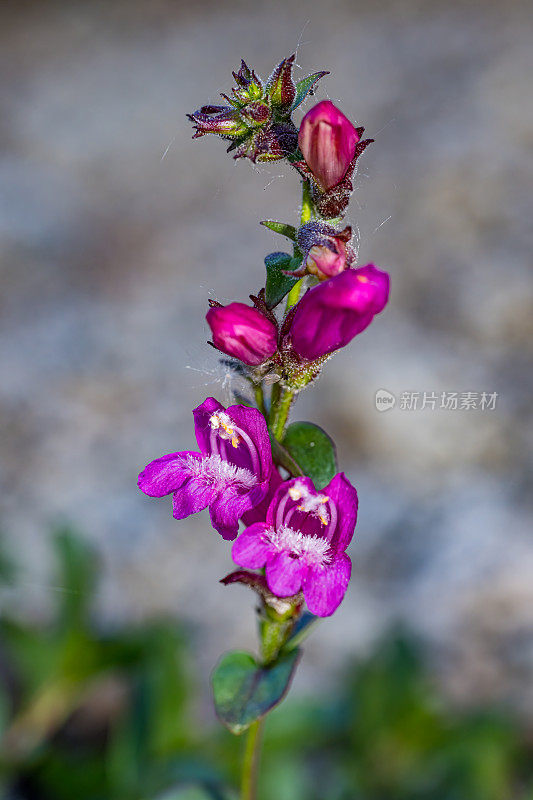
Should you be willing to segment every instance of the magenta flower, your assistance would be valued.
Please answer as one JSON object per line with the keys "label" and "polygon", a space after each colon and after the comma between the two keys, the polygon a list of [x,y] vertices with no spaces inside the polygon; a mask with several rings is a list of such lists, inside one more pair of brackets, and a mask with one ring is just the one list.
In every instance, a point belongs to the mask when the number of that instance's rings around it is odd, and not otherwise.
{"label": "magenta flower", "polygon": [[356,146],[360,139],[360,134],[345,115],[329,100],[324,100],[309,110],[301,122],[298,139],[299,145],[305,160],[313,175],[323,191],[327,191],[334,187],[342,181],[346,174],[356,153]]}
{"label": "magenta flower", "polygon": [[232,549],[232,556],[236,564],[249,569],[266,568],[266,578],[269,590],[280,597],[291,597],[302,590],[310,613],[323,617],[331,615],[337,608],[344,597],[351,576],[351,562],[345,551],[352,538],[357,518],[357,492],[343,473],[338,473],[321,493],[316,490],[310,478],[296,478],[283,483],[276,492],[269,506],[265,521],[250,525],[236,540]]}
{"label": "magenta flower", "polygon": [[234,302],[226,306],[215,305],[208,311],[206,318],[213,335],[213,342],[216,348],[230,356],[238,359],[247,365],[254,366],[261,364],[273,355],[277,348],[277,329],[275,324],[256,309],[239,302]]}
{"label": "magenta flower", "polygon": [[201,452],[182,451],[163,456],[148,464],[139,476],[138,485],[145,494],[157,498],[173,493],[173,516],[180,520],[209,506],[212,526],[227,540],[237,537],[239,517],[260,503],[268,489],[272,466],[271,448],[265,420],[258,410],[238,405],[226,409],[213,398],[208,398],[193,411],[196,437]]}
{"label": "magenta flower", "polygon": [[345,270],[338,275],[310,289],[303,297],[297,307],[289,332],[289,336],[295,353],[306,360],[314,360],[330,353],[347,344],[370,324],[376,314],[382,311],[387,302],[389,293],[389,277],[387,273],[370,264],[363,267]]}

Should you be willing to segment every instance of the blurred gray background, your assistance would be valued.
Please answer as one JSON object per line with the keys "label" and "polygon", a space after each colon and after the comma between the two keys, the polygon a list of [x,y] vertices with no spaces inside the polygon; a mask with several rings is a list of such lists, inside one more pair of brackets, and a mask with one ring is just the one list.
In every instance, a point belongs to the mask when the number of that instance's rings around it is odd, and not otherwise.
{"label": "blurred gray background", "polygon": [[[314,419],[337,439],[340,463],[360,491],[360,520],[350,552],[356,569],[343,607],[314,634],[296,684],[297,690],[332,682],[348,653],[361,652],[394,620],[403,620],[425,638],[440,680],[457,699],[495,698],[533,711],[529,676],[533,665],[533,560],[531,514],[532,285],[530,259],[533,121],[531,19],[526,2],[347,2],[220,3],[129,0],[125,2],[2,3],[0,14],[0,246],[2,290],[0,300],[1,525],[7,548],[24,564],[21,582],[0,597],[23,614],[43,618],[58,587],[50,571],[49,533],[58,521],[69,521],[94,542],[102,555],[103,577],[97,614],[109,624],[169,611],[190,622],[204,681],[222,648],[254,646],[253,597],[240,587],[224,588],[216,581],[232,568],[228,546],[210,529],[206,515],[175,523],[167,500],[149,500],[136,489],[137,472],[155,456],[194,445],[191,409],[209,395],[228,401],[232,382],[205,341],[207,297],[243,300],[263,283],[263,256],[283,243],[257,223],[266,218],[296,221],[299,187],[296,175],[276,164],[259,169],[233,161],[215,137],[193,142],[185,114],[228,90],[241,55],[265,77],[276,63],[297,48],[298,75],[329,68],[316,97],[330,97],[376,141],[362,158],[348,219],[360,232],[360,264],[372,260],[392,273],[391,305],[351,346],[332,360],[315,388],[302,397],[293,418]],[[393,392],[498,392],[495,410],[375,410],[374,393],[383,388]]]}

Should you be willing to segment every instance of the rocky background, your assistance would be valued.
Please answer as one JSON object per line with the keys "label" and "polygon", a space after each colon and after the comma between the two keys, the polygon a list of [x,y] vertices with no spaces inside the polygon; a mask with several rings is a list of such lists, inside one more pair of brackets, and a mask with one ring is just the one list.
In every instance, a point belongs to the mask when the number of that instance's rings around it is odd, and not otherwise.
{"label": "rocky background", "polygon": [[[362,652],[391,623],[402,620],[427,640],[438,677],[458,700],[495,698],[533,714],[529,677],[533,662],[533,558],[531,517],[532,280],[529,271],[533,126],[531,95],[532,19],[525,2],[309,2],[117,2],[3,3],[0,12],[0,204],[1,524],[6,548],[25,565],[19,583],[1,595],[1,603],[33,617],[44,617],[58,587],[50,571],[50,530],[67,520],[94,542],[102,556],[103,580],[96,614],[109,625],[167,611],[189,621],[204,680],[222,648],[254,646],[253,599],[240,587],[224,588],[216,581],[232,567],[228,548],[201,516],[179,524],[172,520],[169,501],[151,501],[136,490],[136,475],[147,461],[165,452],[194,445],[190,410],[210,393],[228,401],[232,382],[209,347],[204,319],[207,297],[242,300],[263,281],[263,256],[282,242],[256,223],[267,217],[295,221],[299,186],[295,175],[276,164],[259,169],[233,161],[214,137],[193,142],[185,114],[231,87],[231,73],[242,56],[263,75],[296,48],[302,76],[315,69],[331,69],[316,96],[332,98],[377,141],[363,156],[348,220],[360,231],[360,264],[372,260],[392,273],[391,306],[347,350],[333,359],[314,390],[302,397],[294,418],[314,419],[337,439],[340,463],[360,490],[360,521],[351,553],[356,566],[351,587],[341,610],[315,633],[295,685],[297,692],[333,681],[347,653]],[[402,392],[498,392],[495,410],[406,410],[400,404]],[[376,411],[374,395],[379,388],[395,393],[397,405],[385,413]]]}

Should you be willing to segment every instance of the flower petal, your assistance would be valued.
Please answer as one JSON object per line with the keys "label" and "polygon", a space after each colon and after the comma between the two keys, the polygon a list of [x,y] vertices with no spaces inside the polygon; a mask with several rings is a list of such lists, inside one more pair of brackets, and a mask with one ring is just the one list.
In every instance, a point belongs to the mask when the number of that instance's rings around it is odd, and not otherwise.
{"label": "flower petal", "polygon": [[286,480],[278,486],[269,505],[267,513],[267,521],[275,528],[279,527],[283,522],[289,511],[299,505],[300,501],[292,499],[288,493],[291,488],[297,483],[302,485],[310,494],[318,494],[310,477],[303,476]]}
{"label": "flower petal", "polygon": [[335,504],[337,512],[337,523],[335,529],[331,534],[330,540],[332,548],[338,552],[344,552],[352,539],[357,519],[358,501],[358,496],[355,488],[342,472],[337,474],[323,490],[325,495]]}
{"label": "flower petal", "polygon": [[263,499],[258,503],[254,503],[250,510],[245,512],[242,517],[243,522],[248,526],[256,522],[265,522],[268,508],[276,490],[282,484],[282,479],[276,467],[273,465],[271,472],[266,493]]}
{"label": "flower petal", "polygon": [[257,450],[260,466],[260,475],[257,476],[259,481],[267,479],[270,475],[272,464],[272,454],[270,440],[265,419],[261,413],[256,409],[240,405],[235,405],[228,407],[227,412],[230,417],[238,427],[242,429],[251,439]]}
{"label": "flower petal", "polygon": [[292,557],[289,553],[283,552],[279,552],[272,558],[268,560],[266,568],[266,576],[269,589],[275,594],[281,597],[291,596],[295,594],[299,591],[308,568],[297,558]]}
{"label": "flower petal", "polygon": [[351,561],[345,553],[339,553],[330,564],[310,568],[303,582],[303,592],[309,611],[316,616],[323,617],[329,616],[334,613],[344,597],[351,575]]}
{"label": "flower petal", "polygon": [[152,497],[162,497],[180,488],[190,476],[190,468],[187,464],[188,458],[201,459],[201,454],[196,452],[183,451],[163,456],[149,463],[140,474],[138,480],[138,487],[146,494]]}
{"label": "flower petal", "polygon": [[243,494],[237,492],[234,487],[230,486],[210,502],[210,516],[212,525],[223,538],[227,540],[231,540],[235,539],[238,533],[238,526],[239,520],[243,513],[250,509],[250,492]]}
{"label": "flower petal", "polygon": [[272,547],[268,539],[264,534],[270,530],[270,526],[263,522],[253,524],[244,530],[234,543],[232,547],[232,557],[235,563],[245,568],[254,569],[262,568],[265,564],[272,550]]}
{"label": "flower petal", "polygon": [[198,478],[192,478],[186,481],[182,487],[174,492],[173,497],[173,515],[176,520],[183,519],[206,508],[213,501],[216,496],[216,490],[213,486]]}
{"label": "flower petal", "polygon": [[224,407],[214,398],[210,397],[205,400],[202,404],[193,410],[193,414],[195,427],[195,433],[199,448],[202,454],[207,455],[211,454],[212,449],[210,442],[212,429],[210,423],[210,419],[214,412],[220,411],[224,411]]}

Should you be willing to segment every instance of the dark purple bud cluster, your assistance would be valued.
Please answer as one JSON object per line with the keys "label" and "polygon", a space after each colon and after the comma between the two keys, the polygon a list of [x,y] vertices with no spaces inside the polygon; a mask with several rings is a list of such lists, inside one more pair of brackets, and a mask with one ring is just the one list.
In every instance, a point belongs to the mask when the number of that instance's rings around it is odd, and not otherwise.
{"label": "dark purple bud cluster", "polygon": [[240,71],[232,73],[237,86],[232,89],[231,96],[221,95],[228,104],[223,106],[205,105],[188,116],[195,128],[194,139],[211,133],[232,141],[227,152],[234,151],[234,158],[249,158],[253,163],[277,160],[294,156],[298,147],[298,131],[291,118],[291,114],[304,100],[318,80],[327,73],[322,70],[295,83],[293,76],[294,54],[278,64],[265,83],[242,61]]}

